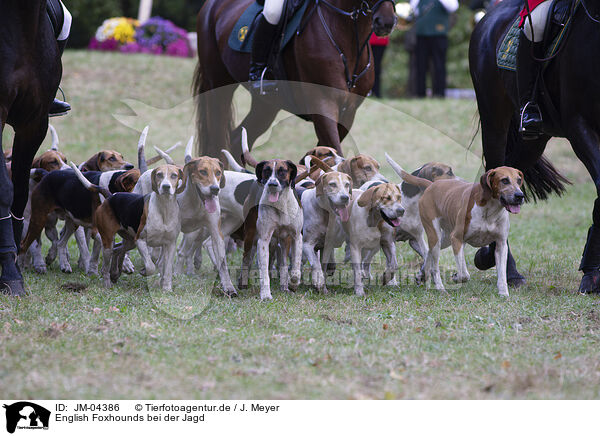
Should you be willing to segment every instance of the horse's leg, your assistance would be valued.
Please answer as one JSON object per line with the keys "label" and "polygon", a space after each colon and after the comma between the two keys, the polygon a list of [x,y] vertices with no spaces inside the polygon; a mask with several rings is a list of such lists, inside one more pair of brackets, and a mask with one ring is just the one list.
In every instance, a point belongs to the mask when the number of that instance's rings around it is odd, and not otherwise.
{"label": "horse's leg", "polygon": [[[2,274],[0,277],[0,291],[16,296],[23,295],[25,291],[22,276],[16,264],[17,250],[14,237],[12,219],[11,221],[10,209],[13,202],[13,195],[12,182],[9,176],[3,151],[1,148],[0,151],[0,184],[3,188],[0,194],[0,263],[2,266]],[[2,143],[3,120],[0,120],[0,148]]]}
{"label": "horse's leg", "polygon": [[339,108],[338,103],[334,100],[327,101],[323,100],[317,104],[318,109],[317,113],[313,114],[312,118],[315,130],[318,140],[318,145],[327,146],[335,148],[338,154],[343,155],[340,142],[340,138],[338,129],[339,113]]}
{"label": "horse's leg", "polygon": [[231,139],[231,148],[233,156],[237,158],[241,156],[242,152],[241,147],[241,131],[242,127],[246,127],[248,138],[248,144],[250,151],[257,138],[265,132],[271,125],[280,109],[279,107],[265,102],[263,98],[259,97],[253,96],[250,111],[238,127],[232,132]]}
{"label": "horse's leg", "polygon": [[599,149],[600,138],[599,134],[590,127],[588,123],[581,118],[579,118],[570,123],[571,129],[567,132],[567,136],[576,155],[586,167],[595,185],[598,197],[595,201],[592,215],[593,221],[592,226],[589,228],[587,238],[579,269],[584,273],[579,289],[580,293],[586,293],[591,292],[596,293],[600,292],[600,147]]}

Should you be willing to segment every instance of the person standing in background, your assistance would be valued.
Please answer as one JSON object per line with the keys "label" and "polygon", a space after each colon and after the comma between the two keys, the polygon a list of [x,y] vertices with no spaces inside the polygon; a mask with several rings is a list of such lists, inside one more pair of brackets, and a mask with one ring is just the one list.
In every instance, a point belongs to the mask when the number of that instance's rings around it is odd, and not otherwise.
{"label": "person standing in background", "polygon": [[426,76],[430,62],[433,68],[431,75],[432,79],[432,93],[434,97],[444,98],[446,89],[446,56],[448,45],[448,34],[450,22],[450,14],[458,10],[458,0],[411,0],[410,4],[415,14],[416,42],[417,96],[422,98],[426,96]]}
{"label": "person standing in background", "polygon": [[369,42],[371,46],[373,54],[373,59],[375,79],[372,90],[372,95],[378,98],[381,98],[381,83],[382,61],[384,53],[386,48],[389,43],[389,37],[377,37],[374,32],[370,38]]}

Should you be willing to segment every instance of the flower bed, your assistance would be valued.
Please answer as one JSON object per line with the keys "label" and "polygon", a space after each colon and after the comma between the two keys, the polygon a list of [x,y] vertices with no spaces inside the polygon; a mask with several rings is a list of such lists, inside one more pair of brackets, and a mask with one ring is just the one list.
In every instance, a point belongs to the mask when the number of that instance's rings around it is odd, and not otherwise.
{"label": "flower bed", "polygon": [[143,53],[184,57],[189,57],[193,55],[187,33],[184,29],[179,28],[170,21],[159,17],[153,17],[142,23],[130,18],[119,17],[105,20],[91,40],[88,48],[94,50],[117,51],[124,53]]}

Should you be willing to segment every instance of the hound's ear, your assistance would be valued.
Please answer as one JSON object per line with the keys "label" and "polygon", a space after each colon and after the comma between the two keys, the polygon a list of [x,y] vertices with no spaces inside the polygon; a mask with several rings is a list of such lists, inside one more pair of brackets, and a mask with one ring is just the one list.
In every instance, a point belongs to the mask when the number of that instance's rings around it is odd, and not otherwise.
{"label": "hound's ear", "polygon": [[523,186],[524,180],[524,176],[522,172],[523,171],[517,170],[518,173],[521,179],[521,182],[519,186]]}
{"label": "hound's ear", "polygon": [[156,180],[156,174],[157,168],[154,168],[151,173],[152,189],[154,192],[158,194],[158,186]]}
{"label": "hound's ear", "polygon": [[324,196],[323,181],[325,174],[321,174],[323,175],[319,176],[315,183],[316,195],[317,196]]}
{"label": "hound's ear", "polygon": [[183,170],[179,168],[178,170],[179,176],[180,185],[176,190],[176,194],[180,194],[181,193],[185,190],[186,184],[186,179],[185,174]]}
{"label": "hound's ear", "polygon": [[351,174],[351,163],[352,159],[346,159],[346,160],[339,164],[337,168],[337,171],[347,174]]}
{"label": "hound's ear", "polygon": [[290,173],[290,186],[293,190],[295,186],[295,181],[297,174],[297,168],[296,164],[289,160],[287,160],[286,163],[288,166]]}
{"label": "hound's ear", "polygon": [[310,149],[299,161],[299,164],[304,165],[305,163],[305,161],[306,157],[310,155],[311,153]]}
{"label": "hound's ear", "polygon": [[351,200],[353,197],[353,183],[352,179],[349,175],[345,174],[344,174],[342,178],[349,182],[350,185],[349,194]]}
{"label": "hound's ear", "polygon": [[255,168],[255,172],[257,179],[259,183],[263,184],[266,182],[262,179],[262,175],[265,164],[267,164],[267,161],[262,161],[258,163]]}
{"label": "hound's ear", "polygon": [[41,157],[42,156],[38,157],[32,162],[31,167],[32,168],[40,168],[41,161]]}
{"label": "hound's ear", "polygon": [[222,189],[225,187],[226,181],[224,170],[224,165],[219,159],[218,162],[220,166],[221,172],[220,185],[219,185],[221,190]]}
{"label": "hound's ear", "polygon": [[379,185],[378,186],[374,186],[368,189],[363,193],[360,196],[357,201],[358,205],[361,207],[365,207],[372,208],[373,198],[377,189],[378,189]]}
{"label": "hound's ear", "polygon": [[493,197],[492,183],[492,179],[495,173],[495,170],[490,170],[481,175],[480,182],[483,190],[483,200],[488,200]]}

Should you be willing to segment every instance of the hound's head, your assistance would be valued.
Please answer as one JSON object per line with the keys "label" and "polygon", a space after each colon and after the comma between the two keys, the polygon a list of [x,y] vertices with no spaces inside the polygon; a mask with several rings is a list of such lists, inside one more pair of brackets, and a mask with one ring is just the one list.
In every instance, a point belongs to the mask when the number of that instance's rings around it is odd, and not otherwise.
{"label": "hound's head", "polygon": [[96,165],[99,171],[106,172],[104,171],[119,170],[129,170],[134,168],[134,165],[124,160],[123,155],[117,151],[111,150],[104,150],[99,152],[95,155]]}
{"label": "hound's head", "polygon": [[344,158],[339,155],[334,148],[325,146],[318,146],[309,150],[302,158],[299,162],[300,164],[304,164],[304,159],[308,156],[314,156],[318,158],[323,161],[327,161],[330,166],[334,166],[343,162]]}
{"label": "hound's head", "polygon": [[266,193],[268,201],[273,203],[278,201],[280,193],[285,189],[289,187],[293,189],[297,172],[297,166],[292,162],[288,160],[273,159],[268,161],[263,161],[257,164],[256,169],[256,176],[259,183],[264,186],[264,192]]}
{"label": "hound's head", "polygon": [[125,171],[116,178],[115,183],[116,192],[131,192],[137,183],[140,177],[140,171],[137,169],[132,169]]}
{"label": "hound's head", "polygon": [[481,185],[484,191],[484,197],[498,199],[508,212],[516,214],[520,212],[521,205],[523,204],[525,196],[521,189],[523,184],[523,173],[515,168],[503,166],[490,170],[483,174],[480,180]]}
{"label": "hound's head", "polygon": [[400,203],[402,198],[400,189],[396,184],[390,183],[384,183],[367,189],[358,199],[357,204],[361,207],[367,208],[372,212],[378,212],[385,222],[394,227],[400,226],[401,218],[404,214],[405,210]]}
{"label": "hound's head", "polygon": [[353,181],[354,187],[358,188],[368,181],[375,180],[379,180],[387,182],[387,179],[379,172],[380,166],[376,160],[369,156],[360,154],[344,161],[337,167],[338,171],[343,172],[350,175]]}
{"label": "hound's head", "polygon": [[451,167],[443,163],[437,162],[429,162],[424,165],[418,170],[412,174],[419,177],[424,178],[428,180],[433,181],[444,179],[453,179],[457,176],[455,176]]}
{"label": "hound's head", "polygon": [[217,209],[218,194],[225,185],[224,167],[222,162],[218,159],[205,156],[193,159],[184,166],[183,172],[186,183],[196,190],[205,208],[208,213],[214,213]]}
{"label": "hound's head", "polygon": [[185,187],[185,184],[183,172],[180,168],[174,165],[165,164],[167,165],[162,165],[153,169],[151,174],[152,188],[155,193],[159,195],[173,195],[181,193]]}
{"label": "hound's head", "polygon": [[350,215],[350,208],[352,196],[352,180],[348,174],[335,171],[333,172],[325,173],[319,177],[316,183],[316,196],[325,197],[329,202],[330,207],[340,218],[342,222],[347,222]]}
{"label": "hound's head", "polygon": [[66,158],[64,154],[59,151],[54,150],[50,150],[45,152],[33,161],[31,167],[34,168],[41,168],[49,172],[56,170],[68,169],[70,168],[66,162]]}

